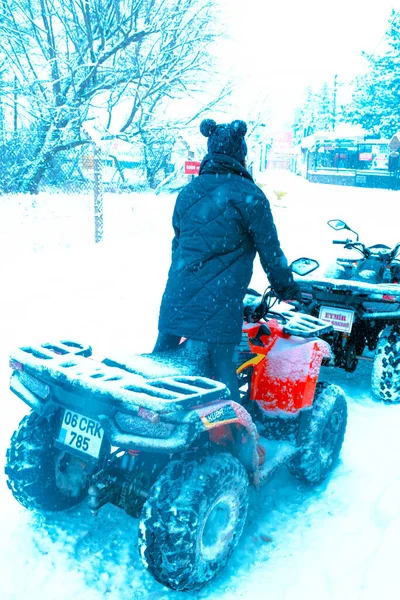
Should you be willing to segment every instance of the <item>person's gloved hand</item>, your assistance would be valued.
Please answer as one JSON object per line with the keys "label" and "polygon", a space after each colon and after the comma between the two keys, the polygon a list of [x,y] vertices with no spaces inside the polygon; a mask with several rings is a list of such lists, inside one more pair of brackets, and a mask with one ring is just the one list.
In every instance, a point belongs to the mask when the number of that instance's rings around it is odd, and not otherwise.
{"label": "person's gloved hand", "polygon": [[257,322],[264,316],[265,312],[265,307],[263,303],[258,300],[258,302],[254,304],[249,306],[250,305],[245,306],[244,310],[244,314],[245,320],[249,323],[253,323]]}
{"label": "person's gloved hand", "polygon": [[302,296],[300,288],[297,283],[294,282],[293,285],[289,286],[283,290],[282,291],[280,295],[280,300],[283,300],[289,303],[293,303],[294,302],[298,303],[302,303]]}
{"label": "person's gloved hand", "polygon": [[309,314],[309,308],[304,302],[302,296],[301,291],[297,283],[286,290],[284,295],[285,297],[284,301],[294,306],[296,312],[302,313]]}

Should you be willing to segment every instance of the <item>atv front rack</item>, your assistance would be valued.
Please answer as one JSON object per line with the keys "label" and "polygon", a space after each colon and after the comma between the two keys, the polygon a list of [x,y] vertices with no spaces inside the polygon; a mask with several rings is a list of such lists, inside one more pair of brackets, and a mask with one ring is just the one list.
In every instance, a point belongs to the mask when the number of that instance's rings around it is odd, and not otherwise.
{"label": "atv front rack", "polygon": [[306,314],[290,311],[282,311],[281,315],[288,320],[286,322],[282,328],[283,332],[287,334],[306,338],[311,337],[317,337],[330,332],[333,331],[333,326],[318,318]]}

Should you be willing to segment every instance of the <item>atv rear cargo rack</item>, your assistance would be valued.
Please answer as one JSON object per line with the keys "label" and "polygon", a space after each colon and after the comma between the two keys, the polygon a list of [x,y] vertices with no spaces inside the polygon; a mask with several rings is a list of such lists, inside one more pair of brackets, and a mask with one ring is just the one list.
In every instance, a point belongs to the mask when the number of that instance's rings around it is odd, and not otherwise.
{"label": "atv rear cargo rack", "polygon": [[[53,394],[57,397],[57,389],[62,390],[87,399],[95,399],[105,404],[114,404],[119,410],[135,414],[139,407],[162,413],[174,412],[190,407],[229,397],[229,393],[225,385],[220,382],[201,376],[176,373],[161,377],[147,378],[119,367],[112,366],[89,358],[91,354],[91,348],[74,342],[66,341],[32,346],[25,346],[12,353],[9,364],[15,371],[11,385],[14,392],[20,397],[22,391],[21,384],[30,391],[25,400],[30,406],[34,398],[41,404],[50,399]],[[154,362],[154,370],[163,364],[163,356],[155,354],[147,357]]]}

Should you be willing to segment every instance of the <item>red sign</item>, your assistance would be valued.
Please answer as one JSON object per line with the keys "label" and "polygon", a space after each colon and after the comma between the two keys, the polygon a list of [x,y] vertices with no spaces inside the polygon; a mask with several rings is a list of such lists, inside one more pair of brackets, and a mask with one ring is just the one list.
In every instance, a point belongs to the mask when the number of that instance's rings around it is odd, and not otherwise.
{"label": "red sign", "polygon": [[274,136],[273,142],[273,146],[274,150],[281,150],[291,148],[293,144],[293,133],[290,131],[286,131],[288,132],[283,132]]}
{"label": "red sign", "polygon": [[372,161],[373,157],[372,153],[366,152],[359,154],[359,160],[362,161]]}
{"label": "red sign", "polygon": [[185,161],[184,169],[184,173],[187,175],[198,175],[201,163],[202,162],[196,161]]}

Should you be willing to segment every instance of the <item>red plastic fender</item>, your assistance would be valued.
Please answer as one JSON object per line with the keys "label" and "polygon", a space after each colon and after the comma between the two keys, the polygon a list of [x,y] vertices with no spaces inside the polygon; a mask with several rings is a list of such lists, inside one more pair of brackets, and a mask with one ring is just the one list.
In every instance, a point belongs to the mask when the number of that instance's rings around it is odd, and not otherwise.
{"label": "red plastic fender", "polygon": [[210,438],[214,443],[223,445],[228,441],[233,441],[232,431],[230,425],[236,425],[244,433],[240,436],[236,436],[235,452],[238,458],[247,470],[253,472],[257,470],[259,460],[257,450],[257,442],[259,435],[250,415],[243,406],[233,401],[225,400],[213,404],[197,407],[194,410],[198,415],[203,423],[204,429],[208,431]]}
{"label": "red plastic fender", "polygon": [[268,412],[274,412],[281,411],[292,414],[297,412],[303,408],[312,406],[316,386],[323,358],[330,356],[329,344],[317,338],[307,339],[283,333],[281,325],[274,319],[267,323],[272,335],[261,335],[262,346],[252,344],[252,339],[254,340],[258,330],[253,327],[247,328],[250,349],[256,355],[248,363],[253,365],[250,399],[258,402],[260,408]]}

